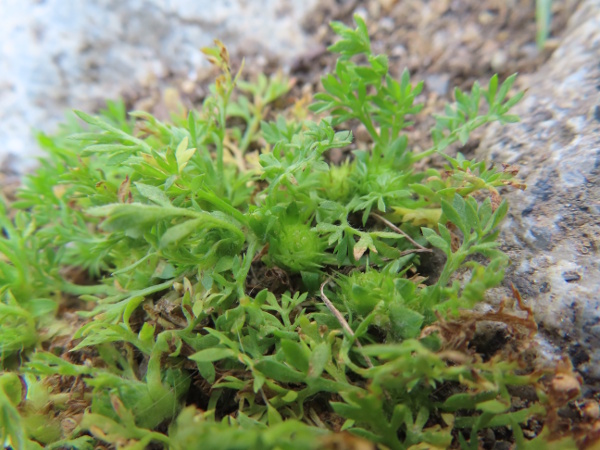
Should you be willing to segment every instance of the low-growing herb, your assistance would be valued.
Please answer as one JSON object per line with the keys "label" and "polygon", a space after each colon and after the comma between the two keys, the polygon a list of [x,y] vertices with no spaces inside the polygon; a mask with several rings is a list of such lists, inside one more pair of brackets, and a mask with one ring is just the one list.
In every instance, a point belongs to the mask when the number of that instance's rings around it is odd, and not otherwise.
{"label": "low-growing herb", "polygon": [[[227,51],[222,44],[204,51],[222,73],[199,109],[174,113],[167,124],[140,110],[126,114],[123,102],[112,102],[96,117],[79,111],[57,136],[38,136],[48,155],[36,172],[25,179],[16,201],[1,210],[0,311],[0,444],[14,448],[93,448],[99,444],[138,450],[151,445],[172,448],[333,448],[339,438],[367,448],[478,448],[482,430],[509,426],[520,448],[539,448],[546,434],[527,442],[520,428],[560,406],[548,400],[541,372],[524,366],[534,321],[501,312],[478,316],[465,312],[501,281],[509,259],[497,246],[498,226],[508,210],[499,188],[517,185],[512,168],[497,168],[444,151],[456,143],[465,144],[474,130],[490,122],[511,123],[518,119],[509,112],[523,94],[509,95],[514,75],[501,83],[495,75],[485,87],[475,84],[469,93],[455,89],[455,102],[435,117],[431,148],[415,153],[403,131],[418,119],[422,83],[413,84],[406,70],[398,80],[390,74],[387,56],[373,54],[365,22],[356,16],[356,30],[337,22],[331,25],[341,39],[329,49],[340,55],[334,70],[322,78],[323,91],[315,95],[310,114],[298,107],[275,115],[276,103],[292,86],[283,77],[259,77],[255,83],[245,82],[232,70]],[[469,347],[478,317],[506,324],[521,348],[490,355],[486,361]],[[368,149],[351,149],[356,124],[364,125],[372,142]],[[528,404],[515,400],[511,388],[525,385],[537,394]],[[437,154],[445,158],[445,166],[419,169],[416,163]],[[328,162],[327,154],[340,148],[348,157],[340,166]],[[426,256],[434,251],[444,259],[442,267],[427,267]]]}

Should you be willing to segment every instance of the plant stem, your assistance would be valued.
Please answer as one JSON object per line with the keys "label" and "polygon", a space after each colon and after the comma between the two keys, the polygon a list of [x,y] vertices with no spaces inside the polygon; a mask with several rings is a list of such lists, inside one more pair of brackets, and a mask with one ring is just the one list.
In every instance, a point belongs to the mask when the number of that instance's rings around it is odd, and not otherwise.
{"label": "plant stem", "polygon": [[[328,278],[326,281],[321,284],[320,289],[321,296],[323,301],[332,314],[334,315],[344,330],[353,338],[356,338],[353,331],[341,313],[337,309],[324,293],[324,287],[332,278]],[[365,354],[363,356],[368,367],[372,368],[374,367],[372,363],[369,358]],[[358,347],[362,350],[362,344],[356,339],[355,341]]]}
{"label": "plant stem", "polygon": [[421,252],[431,252],[432,250],[425,247],[420,244],[413,239],[405,232],[391,222],[379,215],[375,213],[371,213],[371,217],[372,216],[383,223],[397,233],[401,234],[407,238],[407,240],[417,247]]}

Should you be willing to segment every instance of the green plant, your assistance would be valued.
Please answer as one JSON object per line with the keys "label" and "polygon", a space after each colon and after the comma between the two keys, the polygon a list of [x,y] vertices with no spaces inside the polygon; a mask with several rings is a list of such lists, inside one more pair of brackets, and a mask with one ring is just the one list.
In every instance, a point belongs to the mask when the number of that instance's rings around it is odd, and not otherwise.
{"label": "green plant", "polygon": [[538,48],[542,49],[544,46],[548,37],[549,33],[550,24],[552,15],[552,0],[536,0],[536,17],[537,31],[536,40]]}
{"label": "green plant", "polygon": [[[467,350],[469,339],[448,338],[447,327],[473,328],[462,311],[483,298],[485,290],[499,284],[508,258],[496,247],[497,227],[508,209],[496,188],[515,183],[510,168],[497,169],[442,152],[455,142],[465,143],[474,129],[490,122],[512,123],[518,119],[508,112],[523,94],[507,99],[514,75],[500,85],[494,76],[485,90],[476,83],[469,94],[455,89],[456,102],[436,118],[432,147],[421,154],[412,152],[403,131],[422,108],[415,103],[423,84],[412,85],[407,71],[397,81],[389,74],[387,57],[372,54],[366,25],[356,16],[357,30],[338,23],[331,24],[341,39],[330,48],[340,56],[334,72],[322,78],[324,89],[310,109],[330,116],[316,121],[281,116],[267,123],[273,103],[290,89],[284,79],[260,77],[255,84],[242,82],[231,72],[228,53],[221,44],[204,52],[223,71],[200,109],[164,124],[145,112],[126,113],[122,102],[109,103],[99,117],[76,113],[88,126],[83,130],[75,119],[56,137],[39,136],[49,155],[37,172],[26,179],[16,202],[3,211],[0,267],[2,330],[0,393],[0,440],[15,448],[91,448],[100,441],[121,448],[145,448],[151,443],[171,448],[319,448],[335,433],[344,430],[390,449],[476,447],[481,429],[508,425],[522,444],[521,424],[547,412],[541,371],[524,370],[522,354],[495,355],[487,362]],[[330,166],[325,152],[352,145],[351,127],[358,121],[366,127],[373,141],[370,151],[357,150],[342,166]],[[417,275],[423,254],[431,252],[433,245],[447,258],[436,279],[429,282]],[[523,408],[514,402],[509,387],[523,385],[536,389],[540,399]],[[506,322],[525,343],[533,323],[498,312],[494,319]],[[437,153],[448,161],[443,169],[416,170],[414,163]],[[457,272],[469,275],[463,284],[452,278]]]}

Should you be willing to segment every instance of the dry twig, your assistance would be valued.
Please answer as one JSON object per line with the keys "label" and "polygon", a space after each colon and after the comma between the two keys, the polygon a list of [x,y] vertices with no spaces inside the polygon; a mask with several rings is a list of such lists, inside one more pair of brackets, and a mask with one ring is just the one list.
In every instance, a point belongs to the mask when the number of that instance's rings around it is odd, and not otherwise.
{"label": "dry twig", "polygon": [[[324,293],[324,286],[332,279],[329,278],[321,284],[320,289],[321,296],[325,304],[330,311],[336,318],[341,325],[344,330],[351,336],[355,338],[354,332],[353,331],[341,313],[337,309]],[[369,358],[365,355],[363,355],[367,365],[371,368],[374,367]],[[363,348],[362,345],[358,339],[354,339],[357,345],[361,349]]]}
{"label": "dry twig", "polygon": [[432,252],[432,250],[427,248],[423,246],[418,243],[413,239],[405,232],[388,220],[381,216],[375,213],[371,213],[371,216],[378,220],[387,226],[394,231],[406,237],[409,242],[416,246],[418,250],[408,250],[402,253],[405,254],[417,252]]}

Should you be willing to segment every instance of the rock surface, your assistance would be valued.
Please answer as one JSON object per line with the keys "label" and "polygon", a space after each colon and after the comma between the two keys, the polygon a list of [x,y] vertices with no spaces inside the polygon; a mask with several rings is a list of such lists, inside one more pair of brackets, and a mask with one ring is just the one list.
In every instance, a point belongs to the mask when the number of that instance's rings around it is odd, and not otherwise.
{"label": "rock surface", "polygon": [[508,194],[511,208],[502,232],[503,246],[513,260],[504,288],[493,294],[499,298],[507,294],[511,282],[517,287],[528,304],[533,307],[546,349],[555,354],[567,353],[574,364],[590,382],[600,380],[600,260],[598,256],[600,239],[600,0],[588,0],[583,2],[571,20],[563,41],[552,57],[538,72],[523,79],[521,88],[530,86],[525,98],[514,110],[522,119],[520,124],[490,129],[478,151],[478,156],[520,166],[520,177],[528,186],[527,190]]}
{"label": "rock surface", "polygon": [[214,38],[219,38],[234,52],[243,47],[243,55],[276,56],[282,65],[289,64],[294,56],[306,50],[312,40],[300,27],[301,19],[317,1],[291,2],[284,0],[198,0],[100,0],[92,2],[82,2],[75,0],[0,0],[0,92],[0,161],[8,154],[18,155],[14,159],[21,169],[30,162],[37,149],[31,134],[31,128],[51,131],[70,109],[94,110],[107,99],[118,97],[128,90],[153,78],[160,80],[169,77],[195,81],[198,69],[207,65],[200,48],[211,44]]}

